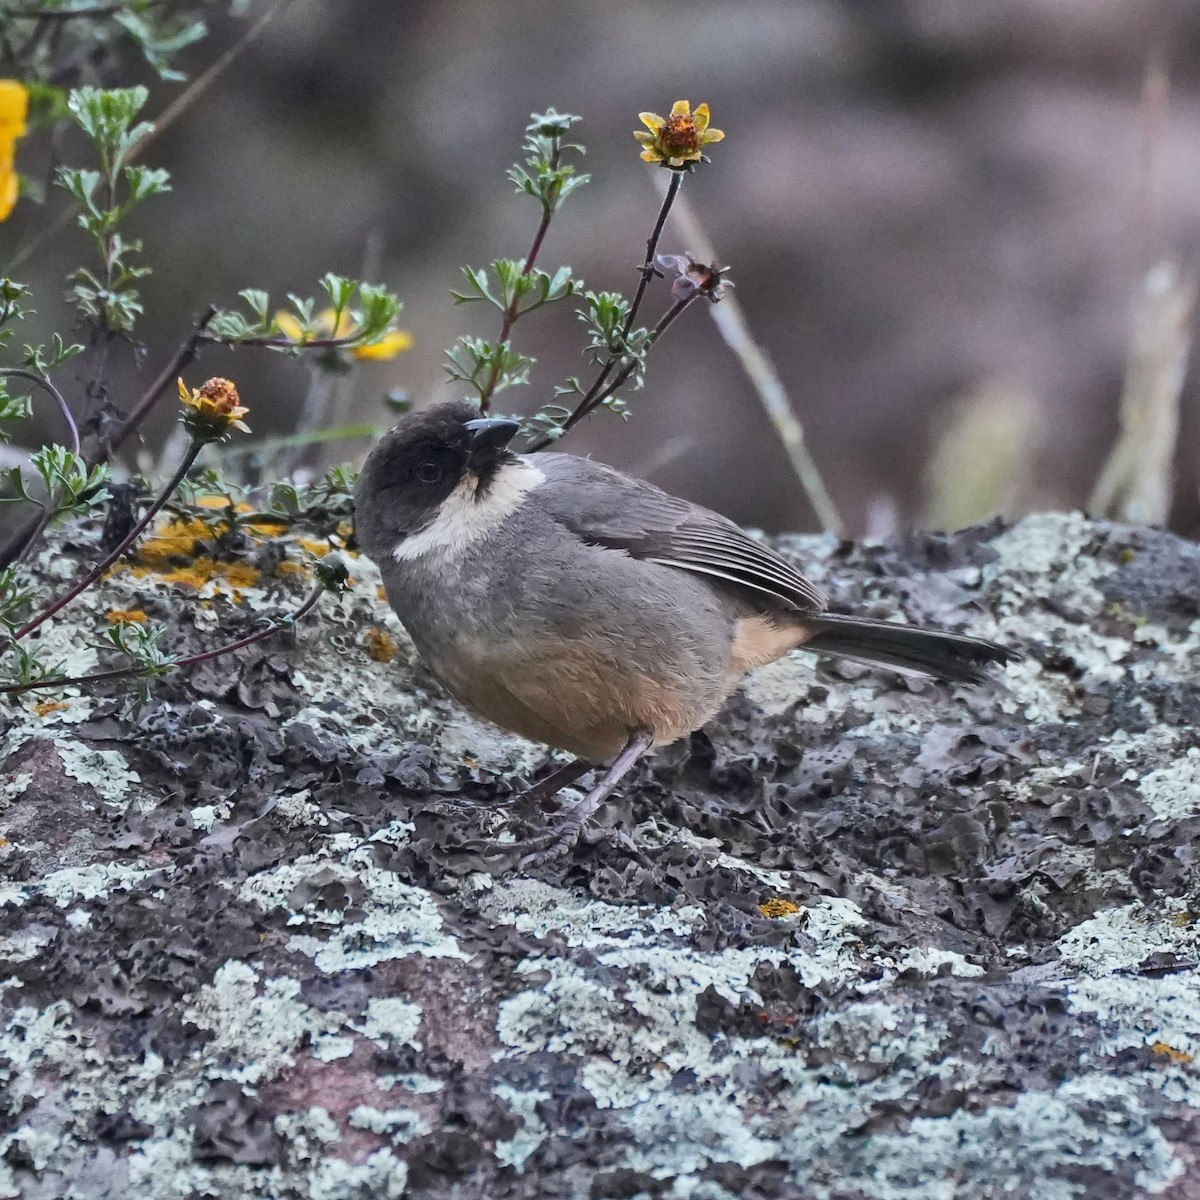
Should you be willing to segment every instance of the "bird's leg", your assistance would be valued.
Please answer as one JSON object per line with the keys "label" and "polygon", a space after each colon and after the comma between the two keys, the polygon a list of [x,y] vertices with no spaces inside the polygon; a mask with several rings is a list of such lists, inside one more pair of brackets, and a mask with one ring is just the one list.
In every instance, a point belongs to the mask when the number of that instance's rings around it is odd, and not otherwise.
{"label": "bird's leg", "polygon": [[573,846],[588,822],[638,760],[654,744],[654,734],[648,730],[639,730],[632,735],[629,741],[602,777],[583,799],[570,809],[545,832],[517,845],[532,852],[521,861],[525,864],[547,852],[555,853]]}
{"label": "bird's leg", "polygon": [[527,788],[518,798],[519,802],[538,805],[553,796],[563,788],[570,785],[593,768],[593,764],[578,759],[555,769],[543,779]]}

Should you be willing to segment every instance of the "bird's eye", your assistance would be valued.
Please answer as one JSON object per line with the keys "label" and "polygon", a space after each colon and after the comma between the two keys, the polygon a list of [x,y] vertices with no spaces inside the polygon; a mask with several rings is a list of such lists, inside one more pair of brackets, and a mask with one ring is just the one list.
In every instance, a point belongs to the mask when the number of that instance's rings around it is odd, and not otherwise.
{"label": "bird's eye", "polygon": [[440,463],[432,460],[427,460],[418,464],[416,471],[416,477],[421,483],[432,484],[439,482],[443,475],[443,469]]}

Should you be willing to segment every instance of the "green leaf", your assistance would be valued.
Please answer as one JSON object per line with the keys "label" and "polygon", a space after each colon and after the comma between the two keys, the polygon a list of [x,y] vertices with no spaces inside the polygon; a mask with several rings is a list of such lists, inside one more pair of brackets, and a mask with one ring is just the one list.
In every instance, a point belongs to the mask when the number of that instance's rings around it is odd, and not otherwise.
{"label": "green leaf", "polygon": [[32,399],[30,395],[11,396],[0,380],[0,442],[7,442],[9,439],[3,427],[4,423],[28,420],[32,414]]}
{"label": "green leaf", "polygon": [[504,304],[492,294],[486,270],[469,266],[463,266],[462,271],[470,286],[475,294],[450,292],[456,303],[467,303],[485,300],[491,303],[503,312]]}
{"label": "green leaf", "polygon": [[204,37],[207,31],[205,24],[201,21],[150,22],[128,8],[114,14],[112,20],[126,30],[142,51],[148,63],[163,80],[178,81],[187,78],[168,64],[170,56]]}
{"label": "green leaf", "polygon": [[261,326],[266,327],[270,325],[270,304],[269,295],[266,291],[255,289],[245,289],[237,294],[252,311],[257,318]]}
{"label": "green leaf", "polygon": [[451,379],[467,383],[480,397],[489,396],[510,387],[528,383],[530,370],[536,359],[518,353],[508,340],[501,342],[492,342],[477,338],[463,337],[446,354],[446,371]]}
{"label": "green leaf", "polygon": [[44,508],[42,502],[28,493],[21,468],[14,466],[0,472],[0,478],[6,482],[0,488],[0,504],[18,502],[32,502]]}
{"label": "green leaf", "polygon": [[124,171],[129,193],[129,200],[122,213],[127,212],[129,207],[144,200],[171,190],[170,173],[162,169],[154,169],[138,166],[126,166]]}
{"label": "green leaf", "polygon": [[320,282],[329,299],[330,304],[335,312],[339,316],[349,305],[359,285],[355,280],[333,274],[327,273]]}

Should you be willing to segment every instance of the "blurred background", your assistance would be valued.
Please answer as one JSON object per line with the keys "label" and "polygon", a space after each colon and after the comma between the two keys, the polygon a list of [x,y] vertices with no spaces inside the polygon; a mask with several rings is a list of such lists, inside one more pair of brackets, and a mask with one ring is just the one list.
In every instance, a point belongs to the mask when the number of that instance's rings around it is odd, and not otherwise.
{"label": "blurred background", "polygon": [[[733,279],[749,330],[777,368],[848,534],[877,534],[1039,509],[1089,507],[1124,429],[1125,473],[1150,494],[1124,514],[1200,531],[1200,416],[1195,375],[1184,370],[1192,323],[1190,283],[1200,237],[1200,7],[1191,0],[738,0],[578,3],[555,0],[292,1],[143,160],[171,170],[175,192],[146,206],[132,223],[156,271],[145,287],[144,362],[129,347],[119,368],[131,393],[168,358],[196,313],[248,286],[311,295],[323,271],[377,278],[400,294],[415,347],[388,363],[365,363],[344,383],[337,421],[389,424],[383,394],[400,387],[419,405],[459,394],[442,372],[442,352],[461,332],[496,337],[496,312],[450,302],[462,265],[525,255],[539,212],[504,179],[532,110],[575,111],[593,182],[565,204],[538,265],[570,263],[591,287],[629,291],[659,204],[657,168],[641,163],[632,135],[641,109],[666,113],[677,97],[707,103],[726,138],[682,189]],[[601,411],[564,443],[769,531],[820,527],[748,377],[699,304],[662,340],[627,423]],[[208,349],[188,381],[222,373],[238,381],[256,437],[292,429],[308,386],[305,365],[277,354]],[[586,375],[580,324],[564,304],[517,327],[520,347],[538,358],[531,389],[503,393],[497,406],[532,411],[566,375]],[[15,272],[34,287],[42,321],[64,320],[62,275],[89,255],[82,234],[69,226]],[[251,3],[244,18],[221,17],[179,64],[194,76],[236,42],[266,3]],[[25,203],[0,230],[0,262],[27,240],[43,214]],[[150,82],[152,115],[182,90],[134,67],[109,83]],[[324,462],[362,457],[366,440],[324,445]],[[174,415],[162,411],[146,431],[147,454],[166,437]],[[667,283],[656,284],[642,313],[651,320],[669,303]],[[660,252],[693,249],[671,221]]]}

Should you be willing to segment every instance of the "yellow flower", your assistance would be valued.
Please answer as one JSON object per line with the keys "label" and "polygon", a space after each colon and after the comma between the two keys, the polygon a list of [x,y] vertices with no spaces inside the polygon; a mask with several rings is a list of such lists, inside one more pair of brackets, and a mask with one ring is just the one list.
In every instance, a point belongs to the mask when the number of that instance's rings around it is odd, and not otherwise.
{"label": "yellow flower", "polygon": [[25,124],[28,108],[28,92],[25,86],[18,81],[9,79],[0,79],[0,137],[11,139],[22,136],[25,132]]}
{"label": "yellow flower", "polygon": [[11,165],[0,162],[0,221],[6,220],[14,207],[19,193],[19,182],[18,177]]}
{"label": "yellow flower", "polygon": [[703,161],[703,148],[724,138],[723,130],[709,128],[710,115],[708,105],[700,104],[693,113],[687,100],[679,100],[674,103],[670,116],[666,118],[647,112],[640,113],[639,118],[650,132],[634,131],[634,137],[644,147],[641,157],[644,161],[661,164],[673,169],[688,169],[688,164]]}
{"label": "yellow flower", "polygon": [[[344,309],[339,317],[331,307],[317,314],[315,328],[306,331],[295,315],[284,311],[275,314],[275,323],[277,330],[294,343],[303,345],[315,340],[332,338],[345,339],[355,336],[356,326],[350,313]],[[379,335],[370,341],[346,348],[348,353],[355,359],[379,361],[390,360],[413,346],[414,340],[409,332],[401,330],[389,330]]]}
{"label": "yellow flower", "polygon": [[229,380],[217,377],[207,381],[198,389],[189,390],[182,379],[177,380],[180,399],[185,408],[184,424],[190,434],[199,440],[212,441],[223,439],[231,429],[251,432],[241,419],[250,410],[241,404],[235,385]]}
{"label": "yellow flower", "polygon": [[24,85],[16,80],[0,79],[0,222],[8,218],[15,204],[19,193],[19,179],[14,167],[15,141],[25,133],[28,104],[28,92]]}
{"label": "yellow flower", "polygon": [[380,361],[389,360],[412,347],[414,340],[410,332],[401,330],[393,330],[385,333],[380,337],[370,342],[352,348],[350,352],[357,359]]}

